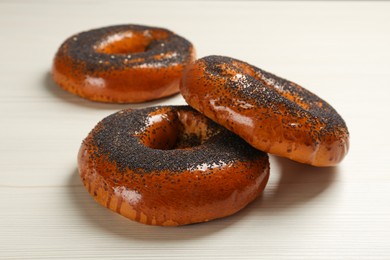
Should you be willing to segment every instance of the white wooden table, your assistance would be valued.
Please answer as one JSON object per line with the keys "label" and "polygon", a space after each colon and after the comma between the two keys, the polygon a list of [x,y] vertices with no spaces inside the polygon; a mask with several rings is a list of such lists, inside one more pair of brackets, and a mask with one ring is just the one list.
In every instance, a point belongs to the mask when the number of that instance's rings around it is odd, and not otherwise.
{"label": "white wooden table", "polygon": [[[390,87],[390,2],[282,1],[273,2],[259,1],[94,1],[90,0],[56,1],[2,0],[0,4],[0,238],[0,259],[267,259],[390,259],[390,141],[389,137]],[[174,228],[151,227],[130,221],[98,205],[84,190],[77,173],[76,155],[82,140],[97,122],[107,115],[127,107],[141,107],[159,104],[185,104],[180,95],[159,101],[135,105],[111,105],[90,102],[64,92],[54,84],[49,73],[53,56],[62,41],[74,33],[92,28],[123,23],[133,23],[166,27],[187,38],[195,44],[199,58],[212,53],[235,57],[301,84],[331,103],[346,120],[351,134],[351,151],[338,167],[320,169],[299,164],[271,156],[271,178],[263,196],[234,216],[208,223]]]}

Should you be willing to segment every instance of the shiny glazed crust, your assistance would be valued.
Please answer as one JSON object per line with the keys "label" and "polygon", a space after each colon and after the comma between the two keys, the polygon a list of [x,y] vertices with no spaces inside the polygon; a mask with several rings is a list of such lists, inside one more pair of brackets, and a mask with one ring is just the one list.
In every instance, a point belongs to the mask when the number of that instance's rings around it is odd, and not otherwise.
{"label": "shiny glazed crust", "polygon": [[174,107],[155,107],[138,110],[123,110],[104,119],[95,127],[83,142],[78,155],[79,172],[83,183],[90,194],[102,205],[132,220],[151,225],[174,226],[202,222],[230,215],[238,211],[259,196],[265,187],[269,174],[268,155],[253,148],[237,136],[216,124],[188,106]]}
{"label": "shiny glazed crust", "polygon": [[221,56],[208,56],[196,61],[186,69],[182,79],[181,92],[187,103],[211,119],[240,136],[254,147],[266,152],[289,158],[296,161],[317,166],[332,166],[338,164],[348,152],[349,144],[349,133],[345,122],[332,106],[309,91],[298,85],[239,60]]}
{"label": "shiny glazed crust", "polygon": [[61,46],[55,56],[52,68],[52,76],[59,86],[72,93],[93,101],[117,103],[137,103],[173,95],[179,91],[179,81],[183,70],[187,64],[195,59],[195,50],[190,42],[168,30],[160,28],[135,25],[118,25],[79,33],[68,38]]}

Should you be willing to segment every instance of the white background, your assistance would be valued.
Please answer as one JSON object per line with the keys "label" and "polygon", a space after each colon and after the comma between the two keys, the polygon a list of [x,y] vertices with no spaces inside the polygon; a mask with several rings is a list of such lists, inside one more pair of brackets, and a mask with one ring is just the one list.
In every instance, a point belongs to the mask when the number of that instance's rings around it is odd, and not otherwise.
{"label": "white background", "polygon": [[[5,259],[89,259],[363,259],[390,259],[390,169],[389,165],[390,59],[390,2],[282,1],[155,1],[54,1],[2,0],[0,6],[0,258]],[[152,227],[130,221],[98,205],[85,191],[78,177],[76,157],[81,141],[98,121],[110,114],[127,107],[141,107],[159,104],[185,104],[180,95],[158,101],[136,105],[111,105],[91,102],[64,92],[51,80],[50,69],[53,57],[60,44],[72,34],[93,28],[124,23],[134,23],[168,28],[192,41],[197,50],[198,57],[213,54],[235,57],[303,85],[333,105],[346,121],[351,135],[351,149],[344,161],[336,168],[314,168],[271,156],[271,178],[262,197],[234,216],[212,222],[175,228]]]}

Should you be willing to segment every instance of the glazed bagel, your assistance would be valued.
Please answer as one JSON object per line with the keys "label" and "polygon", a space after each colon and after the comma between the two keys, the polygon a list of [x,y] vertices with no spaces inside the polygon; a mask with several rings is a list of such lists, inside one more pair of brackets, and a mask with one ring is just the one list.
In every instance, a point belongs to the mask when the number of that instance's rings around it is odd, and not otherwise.
{"label": "glazed bagel", "polygon": [[52,68],[52,76],[59,86],[72,93],[93,101],[120,103],[133,103],[147,101],[173,95],[179,91],[179,81],[185,66],[195,59],[195,50],[190,42],[166,29],[136,25],[117,25],[79,33],[68,38],[61,46],[55,56]]}
{"label": "glazed bagel", "polygon": [[232,131],[241,137],[254,147],[266,152],[289,158],[296,161],[317,166],[332,166],[338,164],[348,152],[349,144],[349,132],[344,121],[334,108],[314,94],[300,86],[242,61],[222,56],[209,56],[198,60],[188,67],[182,78],[181,92],[188,104],[208,117]]}
{"label": "glazed bagel", "polygon": [[123,110],[105,118],[94,128],[83,142],[78,155],[79,172],[83,183],[88,191],[98,203],[128,218],[145,224],[171,226],[202,222],[231,215],[241,209],[261,194],[267,182],[269,174],[268,155],[253,148],[237,136],[211,121],[188,106],[166,106],[134,110]]}

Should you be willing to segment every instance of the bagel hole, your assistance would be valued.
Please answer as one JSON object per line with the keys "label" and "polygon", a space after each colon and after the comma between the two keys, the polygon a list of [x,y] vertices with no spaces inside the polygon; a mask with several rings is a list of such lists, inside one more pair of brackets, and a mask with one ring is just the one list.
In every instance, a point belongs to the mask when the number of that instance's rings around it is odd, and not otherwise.
{"label": "bagel hole", "polygon": [[177,113],[169,112],[171,113],[152,115],[150,118],[148,127],[143,132],[140,139],[144,145],[154,149],[164,150],[183,149],[189,149],[201,145],[212,136],[207,123],[207,119],[193,112],[185,111],[178,111]]}
{"label": "bagel hole", "polygon": [[164,31],[151,31],[147,30],[142,32],[134,32],[130,31],[118,33],[109,36],[104,39],[95,47],[95,51],[98,52],[108,54],[128,54],[145,52],[153,41],[162,40],[168,37],[168,33]]}

